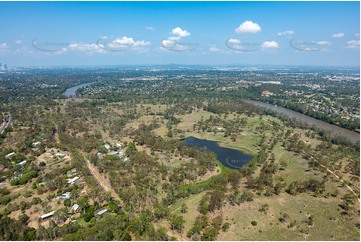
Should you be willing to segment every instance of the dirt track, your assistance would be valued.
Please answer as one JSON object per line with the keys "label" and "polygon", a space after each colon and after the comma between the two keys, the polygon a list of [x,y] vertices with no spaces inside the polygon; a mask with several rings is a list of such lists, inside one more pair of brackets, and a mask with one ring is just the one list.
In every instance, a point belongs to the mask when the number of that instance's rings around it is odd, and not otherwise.
{"label": "dirt track", "polygon": [[110,192],[111,196],[117,200],[121,201],[120,197],[119,197],[110,184],[109,180],[99,173],[98,169],[92,164],[91,164],[89,160],[86,160],[87,165],[90,171],[98,182],[101,187],[107,192]]}

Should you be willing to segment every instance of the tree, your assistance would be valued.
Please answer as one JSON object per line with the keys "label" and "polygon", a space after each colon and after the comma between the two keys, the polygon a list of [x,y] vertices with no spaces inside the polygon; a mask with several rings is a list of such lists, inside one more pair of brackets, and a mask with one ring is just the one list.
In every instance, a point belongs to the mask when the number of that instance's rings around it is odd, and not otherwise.
{"label": "tree", "polygon": [[182,232],[183,230],[185,221],[182,216],[174,215],[173,215],[170,222],[171,228],[173,230],[177,230],[178,232]]}
{"label": "tree", "polygon": [[65,199],[64,202],[64,206],[69,207],[73,204],[72,203],[70,199]]}
{"label": "tree", "polygon": [[133,154],[137,152],[137,149],[135,144],[133,143],[135,142],[130,142],[128,145],[128,146],[125,152],[128,156]]}
{"label": "tree", "polygon": [[246,201],[248,202],[253,201],[253,193],[245,189],[242,194],[241,197],[241,202],[246,202]]}
{"label": "tree", "polygon": [[222,227],[222,231],[224,232],[228,231],[229,227],[230,229],[231,224],[229,222],[225,222]]}
{"label": "tree", "polygon": [[201,240],[206,241],[212,241],[216,240],[217,235],[218,233],[217,229],[212,226],[209,226],[205,228],[201,237]]}
{"label": "tree", "polygon": [[188,208],[186,204],[184,203],[182,203],[181,208],[181,213],[186,213]]}
{"label": "tree", "polygon": [[206,214],[208,211],[208,196],[206,195],[204,195],[201,199],[199,203],[198,209],[201,214]]}

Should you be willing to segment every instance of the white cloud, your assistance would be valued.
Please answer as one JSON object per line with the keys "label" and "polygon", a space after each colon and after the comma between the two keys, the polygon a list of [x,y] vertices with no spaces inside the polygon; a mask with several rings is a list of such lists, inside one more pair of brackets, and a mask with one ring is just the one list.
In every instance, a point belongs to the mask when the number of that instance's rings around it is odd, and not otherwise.
{"label": "white cloud", "polygon": [[261,31],[261,27],[258,24],[248,20],[244,22],[237,28],[235,30],[236,33],[256,33]]}
{"label": "white cloud", "polygon": [[278,48],[279,46],[279,44],[275,41],[264,41],[261,45],[262,48]]}
{"label": "white cloud", "polygon": [[181,29],[183,28],[177,27],[173,29],[172,28],[171,34],[173,35],[161,41],[161,48],[173,51],[186,51],[190,50],[191,44],[192,43],[181,43],[180,40],[185,37],[189,36],[191,33],[186,30]]}
{"label": "white cloud", "polygon": [[3,49],[8,48],[8,45],[5,43],[0,43],[0,48]]}
{"label": "white cloud", "polygon": [[277,35],[282,36],[289,36],[294,34],[294,31],[292,30],[286,30],[288,31],[278,32]]}
{"label": "white cloud", "polygon": [[346,43],[348,44],[347,48],[358,49],[360,48],[360,40],[351,40]]}
{"label": "white cloud", "polygon": [[176,40],[164,39],[166,40],[162,40],[161,43],[163,49],[174,51],[186,51],[190,50],[189,46],[185,44],[175,41]]}
{"label": "white cloud", "polygon": [[108,44],[109,47],[114,48],[135,47],[139,47],[150,45],[150,42],[142,40],[140,41],[135,41],[133,40],[135,39],[124,36],[120,38],[114,40],[109,43]]}
{"label": "white cloud", "polygon": [[182,38],[185,37],[189,36],[190,34],[187,30],[183,30],[179,27],[177,27],[171,30],[173,31],[171,33],[176,37]]}
{"label": "white cloud", "polygon": [[336,33],[331,36],[334,38],[340,38],[344,37],[345,34],[343,33]]}
{"label": "white cloud", "polygon": [[209,51],[212,52],[218,52],[221,50],[219,48],[215,47],[210,47]]}
{"label": "white cloud", "polygon": [[240,45],[241,43],[241,41],[237,39],[232,38],[231,37],[228,41],[229,44],[234,45]]}
{"label": "white cloud", "polygon": [[145,29],[149,31],[155,31],[154,27],[150,26],[146,26]]}
{"label": "white cloud", "polygon": [[[71,43],[70,45],[69,43],[68,49],[74,51],[91,52],[96,52],[101,53],[105,51],[96,44],[89,44],[75,43]],[[61,51],[60,49],[59,51]]]}
{"label": "white cloud", "polygon": [[22,41],[20,40],[15,40],[15,42],[13,43],[18,44],[22,44]]}
{"label": "white cloud", "polygon": [[68,48],[61,48],[61,49],[53,53],[58,54],[62,54],[68,51]]}
{"label": "white cloud", "polygon": [[326,46],[330,45],[330,42],[326,41],[318,41],[314,43],[320,46]]}

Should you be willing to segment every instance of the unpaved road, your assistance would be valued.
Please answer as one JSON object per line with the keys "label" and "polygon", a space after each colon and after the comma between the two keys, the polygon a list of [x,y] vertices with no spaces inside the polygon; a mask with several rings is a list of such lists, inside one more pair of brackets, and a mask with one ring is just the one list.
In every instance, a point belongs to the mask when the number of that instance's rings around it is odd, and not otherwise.
{"label": "unpaved road", "polygon": [[[325,168],[328,172],[332,174],[342,183],[344,183],[344,181],[336,174],[332,171],[326,167],[324,165],[320,164],[321,167]],[[354,190],[348,185],[345,186],[355,195],[355,196],[358,200],[360,203],[360,200],[358,196]]]}
{"label": "unpaved road", "polygon": [[89,160],[86,160],[87,165],[90,171],[98,182],[101,187],[107,192],[110,192],[111,196],[117,200],[121,201],[120,197],[117,194],[110,184],[109,180],[99,173],[98,169],[92,164],[91,164]]}

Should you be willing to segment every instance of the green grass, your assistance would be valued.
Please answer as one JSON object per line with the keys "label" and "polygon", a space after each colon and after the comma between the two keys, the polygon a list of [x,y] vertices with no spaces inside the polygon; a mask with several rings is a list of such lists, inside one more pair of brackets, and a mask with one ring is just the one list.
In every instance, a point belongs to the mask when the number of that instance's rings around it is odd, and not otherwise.
{"label": "green grass", "polygon": [[[198,209],[199,202],[203,196],[204,195],[206,194],[206,191],[205,191],[180,200],[176,203],[170,208],[171,214],[182,215],[185,221],[185,230],[186,232],[192,227],[194,222],[196,218],[199,214]],[[187,207],[188,208],[186,213],[181,213],[181,209],[180,209],[183,203],[185,203]]]}
{"label": "green grass", "polygon": [[229,168],[224,166],[221,162],[217,161],[216,161],[221,170],[221,173],[206,180],[198,182],[185,185],[180,188],[191,191],[191,193],[194,193],[203,191],[209,188],[210,184],[211,184],[212,178],[225,175],[225,174],[229,173],[232,169]]}
{"label": "green grass", "polygon": [[[242,204],[238,207],[227,206],[223,211],[226,221],[231,222],[232,225],[228,233],[223,233],[216,239],[221,240],[304,240],[306,235],[307,240],[358,240],[359,232],[354,223],[346,220],[337,210],[339,203],[337,199],[332,199],[326,200],[322,198],[317,198],[307,194],[302,194],[295,196],[291,196],[287,194],[282,194],[281,196],[273,197],[258,197],[252,202]],[[278,219],[280,216],[280,212],[285,213],[289,215],[285,223],[281,223]],[[266,214],[258,211],[262,204],[269,204],[269,209]],[[314,226],[309,226],[306,222],[312,214],[314,217]],[[290,228],[286,227],[293,221],[296,221],[294,227]],[[257,226],[251,226],[253,220],[257,222]],[[301,230],[308,231],[307,234],[301,232]],[[331,216],[337,220],[330,220]]]}

